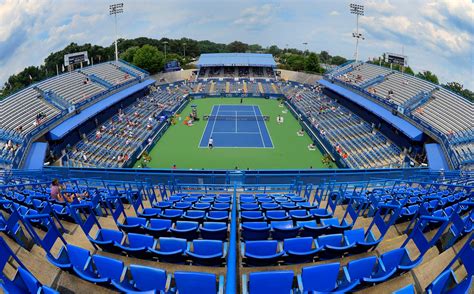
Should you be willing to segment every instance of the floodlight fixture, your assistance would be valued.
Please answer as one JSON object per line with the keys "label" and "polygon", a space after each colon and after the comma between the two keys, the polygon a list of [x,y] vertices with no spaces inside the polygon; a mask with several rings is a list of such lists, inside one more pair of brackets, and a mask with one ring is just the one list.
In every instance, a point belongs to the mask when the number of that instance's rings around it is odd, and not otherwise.
{"label": "floodlight fixture", "polygon": [[118,43],[117,24],[117,14],[119,14],[123,13],[124,10],[123,9],[124,4],[122,3],[116,3],[118,4],[113,4],[109,6],[109,13],[114,16],[115,24],[115,60],[118,61],[118,48],[117,41]]}
{"label": "floodlight fixture", "polygon": [[361,33],[359,33],[359,16],[364,16],[364,6],[358,4],[352,3],[348,6],[350,6],[350,13],[356,15],[356,32],[352,34],[353,38],[357,39],[356,40],[355,59],[355,61],[358,61],[358,50],[359,40],[365,40],[365,39]]}

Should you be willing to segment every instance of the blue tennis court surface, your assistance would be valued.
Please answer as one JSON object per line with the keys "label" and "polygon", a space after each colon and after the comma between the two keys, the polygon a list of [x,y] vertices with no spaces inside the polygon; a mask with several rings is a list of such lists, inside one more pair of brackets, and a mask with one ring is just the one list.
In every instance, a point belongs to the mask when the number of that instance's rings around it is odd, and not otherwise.
{"label": "blue tennis court surface", "polygon": [[214,105],[199,145],[200,148],[207,148],[209,139],[212,137],[214,142],[213,146],[219,148],[273,148],[273,144],[268,131],[264,120],[262,120],[262,114],[258,106],[248,105]]}

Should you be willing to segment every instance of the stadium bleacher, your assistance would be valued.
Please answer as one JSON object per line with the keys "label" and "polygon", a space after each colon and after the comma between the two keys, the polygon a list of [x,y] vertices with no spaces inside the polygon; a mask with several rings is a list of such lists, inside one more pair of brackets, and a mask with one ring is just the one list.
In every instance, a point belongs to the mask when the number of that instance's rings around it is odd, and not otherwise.
{"label": "stadium bleacher", "polygon": [[[443,293],[449,289],[465,293],[472,285],[474,253],[472,229],[474,198],[473,173],[415,171],[406,176],[395,170],[385,171],[386,176],[394,179],[363,180],[362,172],[353,176],[349,183],[338,176],[328,181],[322,173],[318,178],[318,186],[310,183],[288,184],[279,180],[279,184],[244,185],[189,184],[183,181],[164,184],[123,179],[128,176],[137,177],[136,173],[122,173],[122,181],[108,179],[113,175],[104,174],[99,178],[85,174],[80,178],[70,178],[58,169],[44,172],[25,172],[0,173],[0,281],[0,287],[7,291],[54,293],[58,292],[161,291],[192,293],[197,286],[202,293],[281,293],[293,291],[361,291],[365,293],[388,293],[407,287],[416,292]],[[59,176],[64,187],[62,191],[74,197],[72,204],[50,199],[50,180]]]}
{"label": "stadium bleacher", "polygon": [[371,64],[359,62],[348,62],[325,75],[327,79],[349,86],[353,89],[370,97],[392,109],[401,113],[435,134],[449,152],[448,157],[452,158],[453,164],[458,168],[472,169],[472,139],[468,135],[461,145],[452,141],[467,133],[472,132],[474,125],[472,118],[474,111],[474,103],[467,100],[439,86],[413,76],[394,71]]}
{"label": "stadium bleacher", "polygon": [[289,85],[283,85],[283,91],[293,102],[310,120],[313,126],[320,135],[327,138],[335,149],[343,156],[343,158],[351,168],[394,167],[400,167],[404,159],[400,149],[366,122],[322,93],[319,87],[300,87]]}

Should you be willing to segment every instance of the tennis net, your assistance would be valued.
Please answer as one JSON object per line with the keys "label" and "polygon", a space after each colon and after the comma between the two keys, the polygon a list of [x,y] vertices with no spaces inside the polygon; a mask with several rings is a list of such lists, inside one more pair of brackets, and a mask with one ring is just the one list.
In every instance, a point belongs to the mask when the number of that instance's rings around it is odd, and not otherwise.
{"label": "tennis net", "polygon": [[202,117],[204,120],[219,121],[269,121],[270,117],[269,116],[261,115],[206,115]]}

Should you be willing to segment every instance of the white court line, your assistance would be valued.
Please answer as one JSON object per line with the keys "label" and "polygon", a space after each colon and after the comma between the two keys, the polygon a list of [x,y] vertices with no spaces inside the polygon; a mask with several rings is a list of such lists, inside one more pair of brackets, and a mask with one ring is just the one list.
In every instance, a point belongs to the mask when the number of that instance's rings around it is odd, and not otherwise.
{"label": "white court line", "polygon": [[[234,134],[237,132],[227,132],[223,131],[225,132],[214,132],[214,134]],[[258,132],[239,132],[236,134],[261,134]]]}
{"label": "white court line", "polygon": [[255,106],[251,107],[253,108],[254,115],[256,119],[256,121],[259,131],[261,139],[261,141],[263,145],[264,149],[266,147],[265,144],[264,139],[263,141],[263,136],[261,131],[260,124],[259,124],[257,116],[255,110]]}
{"label": "white court line", "polygon": [[235,131],[233,132],[238,133],[238,113],[239,112],[235,111]]}

